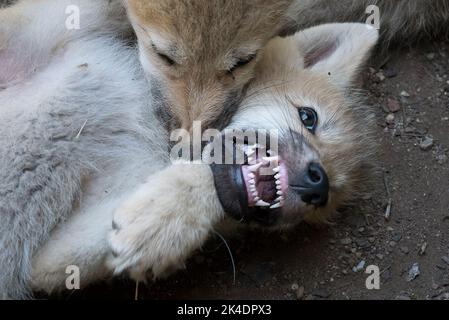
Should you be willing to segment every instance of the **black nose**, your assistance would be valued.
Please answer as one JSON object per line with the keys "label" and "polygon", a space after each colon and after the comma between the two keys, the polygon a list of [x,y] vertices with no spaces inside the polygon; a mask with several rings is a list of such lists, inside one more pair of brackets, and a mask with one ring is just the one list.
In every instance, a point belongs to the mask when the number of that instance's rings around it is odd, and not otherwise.
{"label": "black nose", "polygon": [[316,163],[311,163],[301,175],[293,188],[300,194],[301,198],[305,203],[317,206],[324,206],[327,204],[329,191],[329,181],[325,171],[322,166]]}

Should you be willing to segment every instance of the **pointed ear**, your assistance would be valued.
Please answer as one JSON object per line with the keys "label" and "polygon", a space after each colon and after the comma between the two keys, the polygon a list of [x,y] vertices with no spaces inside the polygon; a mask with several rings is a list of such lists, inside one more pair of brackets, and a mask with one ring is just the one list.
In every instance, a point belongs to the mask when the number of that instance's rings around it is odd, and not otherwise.
{"label": "pointed ear", "polygon": [[293,36],[303,58],[303,68],[328,76],[338,86],[344,89],[351,85],[356,76],[359,69],[368,57],[369,53],[378,41],[378,31],[371,26],[366,24],[356,23],[337,23],[335,24],[327,24],[307,29]]}

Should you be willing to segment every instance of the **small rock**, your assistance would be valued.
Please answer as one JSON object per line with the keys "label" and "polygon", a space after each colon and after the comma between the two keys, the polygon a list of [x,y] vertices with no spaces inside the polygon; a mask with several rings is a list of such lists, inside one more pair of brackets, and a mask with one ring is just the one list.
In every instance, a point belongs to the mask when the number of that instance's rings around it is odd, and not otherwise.
{"label": "small rock", "polygon": [[442,261],[449,265],[449,257],[445,256],[444,256],[440,259],[442,259]]}
{"label": "small rock", "polygon": [[420,256],[421,254],[421,256],[425,254],[426,252],[427,246],[427,242],[424,242],[421,246],[419,253]]}
{"label": "small rock", "polygon": [[315,289],[312,294],[312,295],[316,297],[325,299],[330,297],[331,295],[331,293],[325,289]]}
{"label": "small rock", "polygon": [[384,259],[384,255],[382,254],[376,254],[376,256],[379,260],[383,260]]}
{"label": "small rock", "polygon": [[400,249],[402,253],[407,254],[409,253],[409,248],[405,246],[401,246]]}
{"label": "small rock", "polygon": [[398,244],[394,241],[390,241],[389,244],[390,247],[394,247]]}
{"label": "small rock", "polygon": [[293,283],[291,286],[291,290],[295,292],[299,289],[299,285],[297,283]]}
{"label": "small rock", "polygon": [[346,239],[341,239],[340,242],[342,245],[348,245],[352,243],[352,240],[349,238],[344,238]]}
{"label": "small rock", "polygon": [[408,134],[412,134],[416,132],[418,130],[415,127],[411,126],[407,126],[406,128],[405,126],[404,132]]}
{"label": "small rock", "polygon": [[380,71],[375,74],[375,75],[380,82],[383,82],[386,78],[382,71]]}
{"label": "small rock", "polygon": [[426,53],[426,58],[429,60],[433,60],[435,57],[435,53],[428,53],[427,55]]}
{"label": "small rock", "polygon": [[434,140],[431,137],[427,136],[426,136],[419,145],[421,150],[426,151],[427,151],[431,150],[434,144]]}
{"label": "small rock", "polygon": [[297,300],[301,300],[304,299],[305,288],[302,285],[301,288],[300,286],[296,292],[296,296]]}
{"label": "small rock", "polygon": [[448,157],[444,154],[439,154],[441,155],[437,155],[436,158],[436,159],[438,163],[439,164],[441,165],[446,163],[448,161]]}
{"label": "small rock", "polygon": [[355,241],[358,247],[363,248],[369,247],[370,245],[370,243],[365,239],[359,239],[361,238],[355,240]]}
{"label": "small rock", "polygon": [[364,269],[366,262],[367,261],[363,260],[359,262],[357,266],[353,267],[352,271],[356,273],[362,271]]}
{"label": "small rock", "polygon": [[407,278],[406,278],[408,282],[410,282],[416,279],[420,274],[420,270],[419,265],[418,263],[414,263],[408,273]]}
{"label": "small rock", "polygon": [[401,91],[400,95],[403,97],[410,97],[410,95],[407,91],[403,90],[404,91]]}
{"label": "small rock", "polygon": [[386,123],[389,124],[394,124],[395,120],[395,115],[393,114],[388,114],[385,119]]}
{"label": "small rock", "polygon": [[388,98],[387,102],[388,110],[389,108],[390,112],[395,113],[401,110],[401,107],[399,101],[393,98]]}
{"label": "small rock", "polygon": [[395,232],[394,234],[393,232],[392,239],[393,241],[398,242],[402,239],[402,237],[401,233],[397,232]]}
{"label": "small rock", "polygon": [[396,67],[389,64],[385,66],[383,70],[384,75],[388,78],[393,78],[397,76],[398,75],[398,71]]}

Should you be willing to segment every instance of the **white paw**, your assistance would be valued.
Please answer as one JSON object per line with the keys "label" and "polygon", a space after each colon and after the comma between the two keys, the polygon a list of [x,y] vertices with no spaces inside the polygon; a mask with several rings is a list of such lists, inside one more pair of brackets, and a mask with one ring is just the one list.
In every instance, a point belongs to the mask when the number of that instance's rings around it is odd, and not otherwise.
{"label": "white paw", "polygon": [[113,229],[109,237],[112,254],[108,262],[116,274],[127,271],[133,279],[144,281],[149,274],[156,278],[184,267],[185,260],[204,243],[214,223],[221,215],[221,208],[213,208],[218,205],[208,197],[207,193],[212,194],[210,186],[192,182],[182,169],[177,166],[161,172],[151,178],[149,182],[141,187],[135,194],[119,207],[114,216]]}

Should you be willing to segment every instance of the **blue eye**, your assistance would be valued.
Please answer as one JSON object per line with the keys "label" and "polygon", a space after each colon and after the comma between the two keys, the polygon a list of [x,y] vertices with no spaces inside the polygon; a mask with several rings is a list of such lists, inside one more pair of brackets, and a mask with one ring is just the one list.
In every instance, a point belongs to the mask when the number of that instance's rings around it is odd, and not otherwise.
{"label": "blue eye", "polygon": [[318,116],[315,110],[311,108],[307,107],[300,107],[298,111],[299,113],[300,119],[306,128],[313,134],[314,134],[318,124]]}

